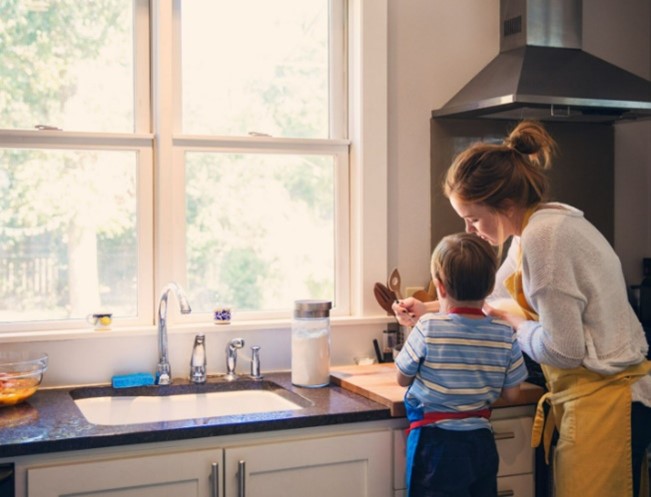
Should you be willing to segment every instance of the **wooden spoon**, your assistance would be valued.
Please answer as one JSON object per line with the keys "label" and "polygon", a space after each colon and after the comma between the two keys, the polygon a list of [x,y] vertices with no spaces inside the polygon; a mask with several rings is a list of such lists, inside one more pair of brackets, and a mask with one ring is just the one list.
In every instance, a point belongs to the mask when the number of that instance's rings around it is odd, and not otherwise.
{"label": "wooden spoon", "polygon": [[390,315],[394,315],[392,308],[392,304],[396,301],[396,296],[393,291],[392,291],[383,284],[378,282],[374,286],[374,294],[376,299],[382,308]]}
{"label": "wooden spoon", "polygon": [[395,293],[397,299],[402,300],[401,285],[401,277],[399,272],[397,268],[394,268],[389,277],[387,285],[389,289]]}

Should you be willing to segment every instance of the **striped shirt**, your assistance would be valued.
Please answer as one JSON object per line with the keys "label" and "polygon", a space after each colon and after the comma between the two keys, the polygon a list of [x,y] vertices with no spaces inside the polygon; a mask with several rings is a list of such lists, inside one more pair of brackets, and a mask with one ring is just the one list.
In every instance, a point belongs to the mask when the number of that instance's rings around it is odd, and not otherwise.
{"label": "striped shirt", "polygon": [[[451,412],[476,410],[488,408],[500,396],[502,389],[518,385],[526,379],[527,372],[523,357],[513,330],[507,323],[488,317],[481,319],[471,319],[458,314],[425,314],[419,321],[409,335],[396,361],[396,366],[404,375],[415,377],[405,396],[405,403],[424,412]],[[456,430],[466,430],[490,427],[488,420],[474,417],[460,420],[444,420],[437,423],[438,427]]]}

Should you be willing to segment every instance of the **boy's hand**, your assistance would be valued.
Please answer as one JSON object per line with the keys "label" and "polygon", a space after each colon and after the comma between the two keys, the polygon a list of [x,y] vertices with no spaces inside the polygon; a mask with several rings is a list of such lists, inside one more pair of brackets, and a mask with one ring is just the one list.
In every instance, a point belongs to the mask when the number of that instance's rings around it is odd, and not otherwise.
{"label": "boy's hand", "polygon": [[408,298],[397,300],[393,303],[392,308],[399,323],[404,326],[414,326],[420,317],[427,312],[438,312],[439,308],[439,301],[433,301],[424,303],[419,300],[409,296]]}

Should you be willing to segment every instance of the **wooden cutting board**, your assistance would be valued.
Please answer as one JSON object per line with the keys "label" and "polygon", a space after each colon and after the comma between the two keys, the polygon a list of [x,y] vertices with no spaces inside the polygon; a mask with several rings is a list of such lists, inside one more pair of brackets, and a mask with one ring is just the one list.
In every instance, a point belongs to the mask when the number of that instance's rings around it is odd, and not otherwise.
{"label": "wooden cutting board", "polygon": [[[330,371],[332,383],[352,392],[363,396],[388,407],[392,417],[405,417],[405,412],[403,400],[406,388],[398,385],[396,379],[396,371],[394,363],[384,363],[362,366],[355,365],[332,367]],[[545,391],[541,387],[525,382],[521,387],[520,395],[515,402],[506,402],[500,399],[493,405],[496,407],[506,407],[520,405],[535,404]]]}
{"label": "wooden cutting board", "polygon": [[389,407],[392,416],[397,417],[405,416],[403,400],[406,388],[398,385],[396,379],[396,371],[394,363],[384,363],[362,366],[354,365],[350,366],[330,367],[331,382],[345,389],[358,394]]}

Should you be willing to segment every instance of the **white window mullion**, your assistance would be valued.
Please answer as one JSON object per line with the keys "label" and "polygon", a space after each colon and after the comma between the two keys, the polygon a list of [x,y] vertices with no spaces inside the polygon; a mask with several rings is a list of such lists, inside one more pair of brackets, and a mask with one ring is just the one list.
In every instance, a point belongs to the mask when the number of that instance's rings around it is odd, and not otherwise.
{"label": "white window mullion", "polygon": [[177,10],[178,2],[153,2],[153,31],[152,35],[153,63],[153,100],[154,164],[155,205],[154,244],[155,248],[154,267],[154,296],[157,301],[159,290],[170,281],[176,281],[183,286],[182,276],[185,271],[180,266],[184,264],[178,258],[180,245],[184,241],[177,224],[183,213],[182,189],[177,188],[177,170],[181,164],[174,152],[172,137],[178,121],[178,105],[176,101],[175,89],[178,59],[176,45],[179,39],[175,32],[175,22],[174,15]]}
{"label": "white window mullion", "polygon": [[134,0],[134,104],[134,129],[135,133],[151,133],[152,128],[151,115],[151,76],[150,69],[151,65],[150,56],[150,41],[151,37],[150,28],[150,17],[149,4],[148,0]]}
{"label": "white window mullion", "polygon": [[330,138],[334,139],[347,138],[347,98],[348,92],[347,77],[348,73],[346,64],[347,56],[348,36],[346,35],[348,26],[344,0],[330,0],[330,48],[329,52],[330,62]]}
{"label": "white window mullion", "polygon": [[337,283],[335,287],[335,298],[338,305],[334,316],[349,316],[353,308],[351,304],[352,288],[351,284],[353,267],[351,263],[350,249],[351,245],[351,222],[350,217],[351,209],[349,153],[345,151],[337,154],[335,164],[335,223],[336,231],[334,235],[335,251],[335,279]]}
{"label": "white window mullion", "polygon": [[351,299],[352,315],[370,315],[376,312],[377,304],[370,289],[376,281],[385,281],[388,269],[388,201],[387,196],[388,174],[387,126],[388,120],[388,105],[387,94],[388,74],[387,23],[388,9],[387,0],[349,0],[349,27],[349,136],[352,143],[350,159],[351,202],[351,267],[354,268]]}

